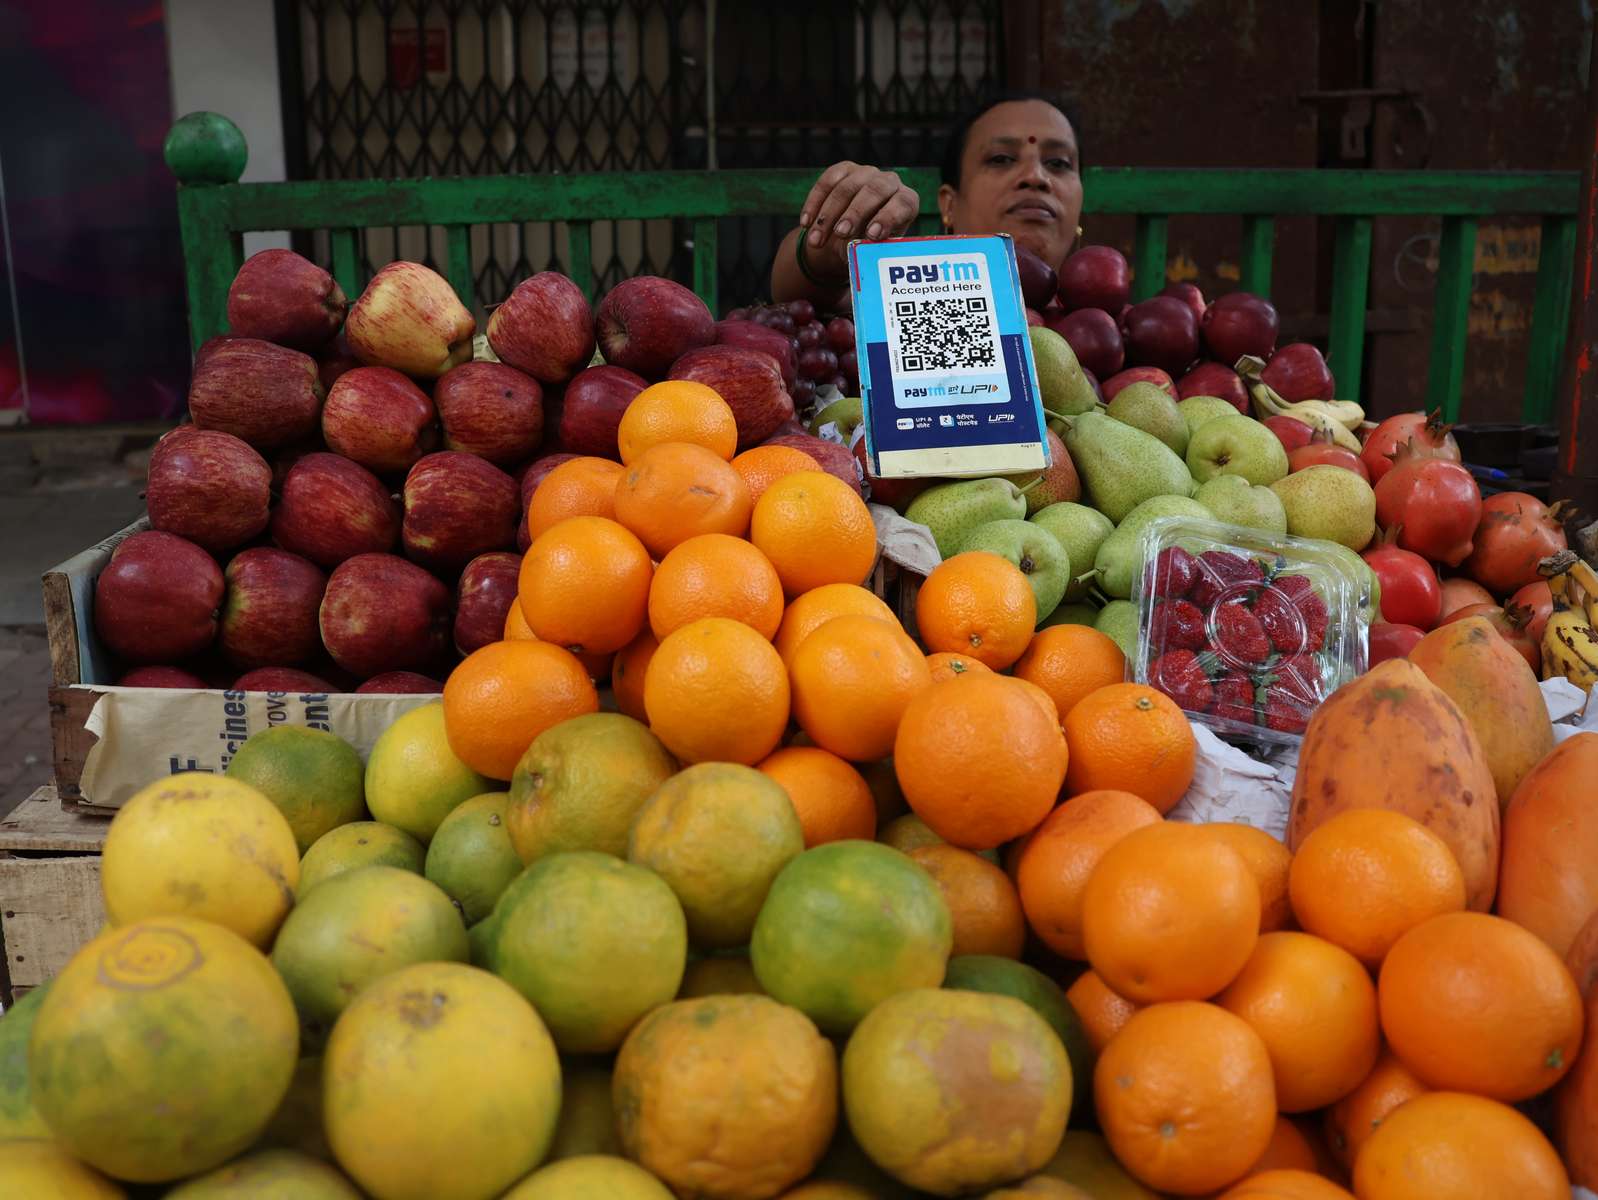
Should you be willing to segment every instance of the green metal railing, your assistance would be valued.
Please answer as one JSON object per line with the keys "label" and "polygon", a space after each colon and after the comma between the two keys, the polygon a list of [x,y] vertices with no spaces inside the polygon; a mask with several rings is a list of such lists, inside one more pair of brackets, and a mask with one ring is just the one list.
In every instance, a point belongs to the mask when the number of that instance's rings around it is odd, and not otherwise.
{"label": "green metal railing", "polygon": [[[1375,172],[1330,170],[1089,168],[1084,171],[1085,213],[1135,215],[1134,300],[1155,294],[1165,281],[1169,218],[1181,214],[1231,215],[1241,219],[1240,288],[1270,296],[1275,217],[1301,215],[1336,217],[1328,359],[1345,398],[1360,396],[1373,223],[1380,216],[1439,217],[1442,221],[1426,406],[1458,419],[1477,227],[1483,217],[1525,214],[1541,218],[1542,234],[1522,409],[1526,421],[1550,421],[1569,317],[1579,179],[1576,173]],[[559,221],[569,230],[567,272],[590,297],[595,292],[590,228],[593,220],[682,219],[692,223],[692,287],[716,311],[717,219],[725,216],[796,213],[814,181],[813,170],[679,171],[395,180],[353,180],[239,184],[246,148],[236,126],[215,114],[192,114],[176,123],[166,142],[167,161],[180,182],[178,208],[185,255],[193,344],[226,330],[226,292],[242,260],[242,233],[255,230],[329,231],[333,274],[348,295],[357,296],[365,284],[357,243],[358,230],[372,226],[439,226],[446,233],[446,275],[468,308],[475,303],[470,234],[473,225]],[[899,171],[922,198],[921,227],[936,229],[937,172],[916,167]]]}

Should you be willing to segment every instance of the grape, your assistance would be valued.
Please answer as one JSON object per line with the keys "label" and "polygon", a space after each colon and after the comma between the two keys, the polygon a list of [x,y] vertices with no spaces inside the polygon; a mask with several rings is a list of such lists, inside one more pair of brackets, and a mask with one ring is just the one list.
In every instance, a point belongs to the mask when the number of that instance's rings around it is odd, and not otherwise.
{"label": "grape", "polygon": [[836,374],[831,381],[831,385],[837,389],[840,393],[846,396],[852,394],[848,379],[842,374]]}
{"label": "grape", "polygon": [[851,378],[858,378],[858,367],[856,351],[852,348],[838,354],[838,370]]}
{"label": "grape", "polygon": [[774,309],[762,306],[752,309],[750,319],[762,325],[772,327],[776,314]]}
{"label": "grape", "polygon": [[792,316],[783,310],[771,310],[772,314],[766,323],[771,327],[790,336],[794,336],[797,331],[797,324]]}
{"label": "grape", "polygon": [[834,352],[824,347],[814,347],[801,353],[798,360],[798,371],[801,376],[820,383],[830,380],[838,371],[838,358]]}
{"label": "grape", "polygon": [[796,409],[801,411],[814,400],[815,382],[807,378],[799,378],[789,390]]}
{"label": "grape", "polygon": [[804,299],[798,299],[787,302],[786,307],[787,311],[797,323],[803,324],[813,321],[815,317],[815,308],[811,301]]}
{"label": "grape", "polygon": [[812,322],[800,327],[796,336],[797,347],[801,349],[809,349],[821,345],[824,337],[824,327]]}
{"label": "grape", "polygon": [[840,354],[855,349],[855,329],[852,321],[844,317],[833,317],[825,327],[827,345],[836,353]]}

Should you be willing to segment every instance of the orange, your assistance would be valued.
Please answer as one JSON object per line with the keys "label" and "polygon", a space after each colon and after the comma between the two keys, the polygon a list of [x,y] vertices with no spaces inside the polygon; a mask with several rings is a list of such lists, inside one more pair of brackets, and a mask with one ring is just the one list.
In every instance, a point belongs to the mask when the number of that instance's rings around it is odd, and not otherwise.
{"label": "orange", "polygon": [[1568,1200],[1571,1194],[1570,1180],[1553,1147],[1532,1122],[1511,1107],[1477,1096],[1451,1092],[1434,1092],[1419,1096],[1393,1111],[1367,1141],[1354,1166],[1354,1186],[1360,1200],[1552,1200]]}
{"label": "orange", "polygon": [[875,563],[877,551],[876,530],[868,508],[856,491],[843,481],[821,471],[804,471],[787,474],[769,485],[754,508],[749,537],[772,561],[790,598],[831,583],[859,584],[869,575]]}
{"label": "orange", "polygon": [[945,651],[928,654],[927,659],[934,682],[974,673],[991,673],[990,669],[982,662],[969,654]]}
{"label": "orange", "polygon": [[724,399],[710,387],[693,381],[671,380],[651,385],[639,392],[628,405],[618,426],[618,447],[622,464],[631,465],[652,447],[668,443],[691,443],[713,452],[724,462],[732,459],[737,449],[738,432],[735,415]]}
{"label": "orange", "polygon": [[502,634],[503,640],[536,640],[536,636],[528,626],[520,605],[519,600],[509,605]]}
{"label": "orange", "polygon": [[906,706],[893,747],[894,766],[902,791],[913,812],[946,842],[969,850],[989,850],[1033,830],[1055,804],[1066,769],[1066,749],[1058,729],[1033,698],[1006,677],[975,674],[929,685]]}
{"label": "orange", "polygon": [[1551,1087],[1571,1068],[1583,1034],[1581,995],[1563,962],[1538,936],[1506,919],[1486,914],[1463,912],[1434,917],[1410,930],[1394,944],[1382,964],[1378,986],[1381,1026],[1396,1056],[1426,1084],[1435,1089],[1466,1091],[1508,1102],[1524,1100]]}
{"label": "orange", "polygon": [[1222,1194],[1219,1200],[1354,1200],[1352,1193],[1314,1172],[1311,1168],[1297,1169],[1272,1168],[1254,1173]]}
{"label": "orange", "polygon": [[1371,1072],[1348,1094],[1327,1110],[1324,1121],[1327,1141],[1333,1155],[1346,1171],[1351,1169],[1361,1149],[1372,1133],[1394,1109],[1429,1089],[1388,1050],[1383,1050]]}
{"label": "orange", "polygon": [[1016,878],[1020,899],[1028,921],[1036,935],[1056,953],[1078,960],[1085,956],[1081,923],[1082,896],[1091,874],[1109,848],[1132,830],[1160,823],[1160,815],[1150,804],[1130,792],[1102,790],[1077,795],[1050,813],[1025,842],[1017,861]]}
{"label": "orange", "polygon": [[1089,967],[1066,989],[1066,997],[1081,1022],[1085,1034],[1095,1053],[1101,1052],[1140,1007],[1109,988],[1098,974]]}
{"label": "orange", "polygon": [[1055,727],[1060,727],[1060,715],[1054,700],[1043,688],[1026,680],[1009,676],[1012,685],[1021,689],[1028,694],[1041,709]]}
{"label": "orange", "polygon": [[1005,558],[982,550],[954,555],[934,568],[920,587],[916,600],[916,624],[923,641],[932,652],[957,652],[970,655],[994,670],[1005,670],[1021,657],[1032,637],[1037,618],[1035,596],[1024,574]]}
{"label": "orange", "polygon": [[1268,1171],[1294,1171],[1314,1174],[1317,1167],[1316,1152],[1308,1137],[1290,1118],[1278,1114],[1270,1142],[1261,1156],[1249,1169],[1247,1177],[1251,1178]]}
{"label": "orange", "polygon": [[724,461],[702,446],[672,442],[649,448],[625,469],[617,484],[615,496],[616,519],[635,533],[657,560],[679,544],[700,534],[721,533],[741,538],[748,530],[751,504],[744,480]]}
{"label": "orange", "polygon": [[910,852],[910,858],[928,872],[936,882],[950,910],[953,926],[952,958],[963,955],[993,955],[1018,960],[1025,943],[1025,923],[1013,884],[1000,868],[973,853],[945,844],[920,847]]}
{"label": "orange", "polygon": [[644,704],[650,726],[665,745],[685,764],[707,761],[722,761],[753,765],[768,756],[780,740],[788,724],[790,692],[787,674],[771,644],[748,626],[726,618],[712,617],[690,623],[662,640],[648,664],[644,685]]}
{"label": "orange", "polygon": [[1289,874],[1293,856],[1284,843],[1261,829],[1241,823],[1211,822],[1194,826],[1202,833],[1222,841],[1238,853],[1249,867],[1260,889],[1261,897],[1261,933],[1270,933],[1284,928],[1289,924],[1292,914],[1288,898]]}
{"label": "orange", "polygon": [[745,540],[724,534],[705,534],[685,540],[670,551],[657,567],[648,598],[649,624],[658,639],[702,617],[720,616],[743,622],[769,640],[775,635],[784,612],[781,584],[771,564],[759,550]]}
{"label": "orange", "polygon": [[622,465],[611,460],[595,457],[581,457],[564,462],[553,469],[536,487],[528,503],[527,522],[529,536],[534,539],[562,520],[576,516],[614,517],[614,498],[616,483],[623,472]]}
{"label": "orange", "polygon": [[644,624],[653,569],[648,552],[638,538],[618,523],[599,516],[570,517],[551,528],[532,543],[522,560],[518,589],[519,603],[526,623],[534,637],[578,653],[607,654],[620,649],[634,639]]}
{"label": "orange", "polygon": [[1370,967],[1378,967],[1393,944],[1408,930],[1432,917],[1466,909],[1466,889],[1462,871],[1447,843],[1429,828],[1404,813],[1382,808],[1353,808],[1334,816],[1305,837],[1292,860],[1288,892],[1300,927],[1341,946]]}
{"label": "orange", "polygon": [[1038,630],[1015,665],[1014,674],[1043,688],[1054,699],[1063,719],[1078,702],[1099,688],[1122,682],[1126,676],[1126,659],[1119,646],[1103,632],[1086,625],[1057,625]]}
{"label": "orange", "polygon": [[788,747],[777,751],[758,764],[758,770],[782,786],[796,810],[804,835],[805,848],[836,840],[876,838],[877,808],[866,780],[853,766],[833,753],[814,747]]}
{"label": "orange", "polygon": [[864,762],[886,757],[893,749],[900,720],[913,698],[930,686],[930,673],[922,653],[898,625],[872,617],[854,615],[835,617],[809,635],[794,652],[790,665],[795,720],[815,744],[849,760]]}
{"label": "orange", "polygon": [[1263,1041],[1243,1020],[1213,1005],[1195,1002],[1158,1004],[1135,1013],[1099,1056],[1094,1073],[1094,1092],[1100,1125],[1116,1157],[1138,1180],[1158,1190],[1187,1195],[1234,1184],[1265,1151],[1275,1130],[1276,1108],[1270,1061]]}
{"label": "orange", "polygon": [[1183,797],[1192,780],[1196,758],[1196,741],[1184,714],[1174,702],[1154,688],[1134,683],[1120,683],[1098,689],[1072,707],[1063,722],[1070,753],[1070,768],[1065,785],[1071,794],[1109,788],[1134,792],[1164,814]]}
{"label": "orange", "polygon": [[816,472],[822,469],[820,464],[809,454],[790,446],[771,445],[754,447],[736,455],[730,463],[744,479],[752,498],[756,503],[772,483],[786,475],[802,471]]}
{"label": "orange", "polygon": [[1363,966],[1348,951],[1307,933],[1275,932],[1262,935],[1238,977],[1215,999],[1218,1004],[1246,1020],[1264,1040],[1273,1065],[1278,1105],[1282,1112],[1304,1112],[1331,1104],[1350,1093],[1369,1073],[1377,1060],[1380,1042],[1376,990]]}
{"label": "orange", "polygon": [[457,665],[444,684],[443,699],[446,738],[453,753],[475,772],[495,779],[510,780],[521,756],[540,733],[566,719],[598,710],[598,695],[586,670],[573,654],[549,642],[525,640],[494,642],[473,652]]}
{"label": "orange", "polygon": [[642,722],[647,722],[647,714],[644,704],[644,690],[648,666],[660,644],[650,629],[644,628],[634,640],[616,654],[612,663],[611,684],[617,711]]}
{"label": "orange", "polygon": [[787,605],[774,642],[785,663],[791,666],[793,653],[808,635],[834,617],[849,615],[871,616],[898,626],[898,620],[892,609],[879,597],[862,585],[833,582],[800,594]]}
{"label": "orange", "polygon": [[1132,831],[1110,846],[1092,872],[1082,896],[1082,935],[1087,958],[1108,986],[1137,1003],[1202,999],[1215,995],[1232,982],[1252,954],[1259,934],[1259,890],[1244,860],[1230,848],[1184,824],[1163,822]]}

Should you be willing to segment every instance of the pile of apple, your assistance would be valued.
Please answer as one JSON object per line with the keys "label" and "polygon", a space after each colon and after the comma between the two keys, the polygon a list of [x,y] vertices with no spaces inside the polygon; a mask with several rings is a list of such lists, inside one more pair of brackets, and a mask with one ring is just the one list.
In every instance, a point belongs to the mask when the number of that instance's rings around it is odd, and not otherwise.
{"label": "pile of apple", "polygon": [[842,330],[784,310],[792,331],[768,317],[718,322],[693,292],[668,279],[641,276],[618,283],[594,309],[569,278],[547,271],[524,281],[492,313],[484,340],[446,279],[420,263],[396,262],[384,267],[351,305],[328,272],[289,250],[266,250],[248,259],[231,285],[228,302],[229,332],[202,345],[194,364],[187,423],[165,436],[152,451],[146,495],[151,529],[123,540],[95,584],[94,627],[130,685],[300,692],[434,692],[456,658],[500,637],[517,586],[527,498],[550,468],[578,455],[618,458],[616,428],[630,400],[649,383],[669,378],[699,381],[717,391],[735,411],[742,448],[768,442],[797,445],[858,490],[855,460],[846,447],[809,436],[794,419],[793,392],[850,382],[840,369]]}

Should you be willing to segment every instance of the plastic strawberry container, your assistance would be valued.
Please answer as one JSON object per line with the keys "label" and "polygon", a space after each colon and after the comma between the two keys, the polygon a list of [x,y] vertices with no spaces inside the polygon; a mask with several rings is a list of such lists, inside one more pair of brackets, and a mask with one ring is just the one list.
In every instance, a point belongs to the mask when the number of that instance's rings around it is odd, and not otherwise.
{"label": "plastic strawberry container", "polygon": [[1132,594],[1139,613],[1138,651],[1133,666],[1133,677],[1170,695],[1190,718],[1229,738],[1281,744],[1298,743],[1313,711],[1334,690],[1367,669],[1366,585],[1326,543],[1216,522],[1185,518],[1163,518],[1152,523],[1144,534],[1142,567]]}

